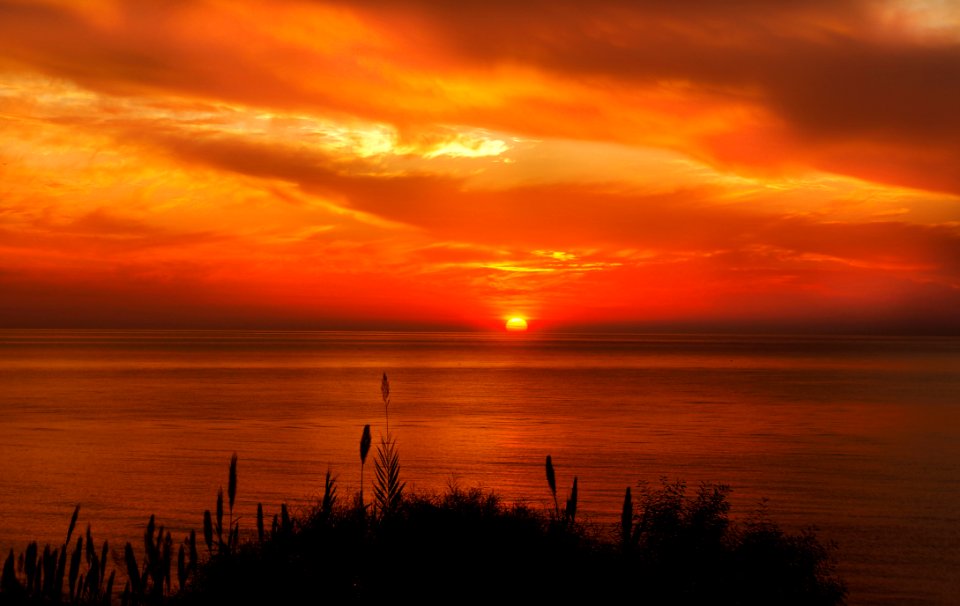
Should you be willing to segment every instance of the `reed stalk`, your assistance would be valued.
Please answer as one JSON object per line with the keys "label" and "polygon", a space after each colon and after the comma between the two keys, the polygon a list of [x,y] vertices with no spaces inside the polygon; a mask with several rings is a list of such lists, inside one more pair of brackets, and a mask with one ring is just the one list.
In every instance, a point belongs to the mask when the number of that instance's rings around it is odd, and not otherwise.
{"label": "reed stalk", "polygon": [[195,531],[191,529],[188,540],[188,550],[190,571],[195,575],[196,575],[199,564],[199,559],[196,541],[196,535]]}
{"label": "reed stalk", "polygon": [[228,494],[230,522],[229,523],[229,540],[228,551],[232,551],[236,547],[238,530],[234,525],[234,506],[237,490],[237,467],[238,457],[235,451],[231,458],[228,479]]}
{"label": "reed stalk", "polygon": [[567,501],[565,511],[565,521],[570,524],[574,524],[575,520],[577,508],[578,494],[578,479],[575,475],[570,496]]}
{"label": "reed stalk", "polygon": [[223,491],[221,486],[218,491],[216,506],[216,522],[215,529],[217,537],[218,549],[222,553],[225,547],[225,543],[223,539],[223,522],[224,514]]}
{"label": "reed stalk", "polygon": [[77,541],[76,547],[72,555],[68,577],[68,585],[70,600],[74,601],[76,594],[77,583],[81,559],[83,555],[83,539],[81,536]]}
{"label": "reed stalk", "polygon": [[262,503],[258,503],[257,510],[257,520],[256,522],[257,526],[258,542],[262,545],[264,542],[265,537],[264,524],[264,515]]}
{"label": "reed stalk", "polygon": [[21,589],[19,582],[16,577],[15,562],[15,557],[14,550],[11,548],[3,567],[2,577],[0,577],[0,592],[10,595],[19,594]]}
{"label": "reed stalk", "polygon": [[178,551],[177,562],[177,568],[178,586],[181,592],[186,585],[187,575],[186,552],[185,545],[181,544]]}
{"label": "reed stalk", "polygon": [[390,386],[386,373],[384,372],[382,377],[381,388],[382,399],[385,407],[386,429],[386,433],[388,437],[390,436],[389,423]]}
{"label": "reed stalk", "polygon": [[212,518],[210,510],[205,510],[204,514],[203,523],[204,539],[209,551],[212,555],[213,539],[213,527]]}
{"label": "reed stalk", "polygon": [[281,503],[281,532],[285,535],[289,535],[292,531],[292,522],[288,510],[286,503]]}
{"label": "reed stalk", "polygon": [[371,445],[371,436],[370,425],[366,424],[363,430],[360,442],[361,474],[360,479],[360,489],[359,496],[361,509],[363,506],[364,471],[365,463]]}
{"label": "reed stalk", "polygon": [[633,511],[632,497],[629,485],[626,489],[622,508],[620,529],[621,531],[621,543],[624,549],[629,548],[632,529]]}
{"label": "reed stalk", "polygon": [[552,494],[555,505],[555,514],[554,519],[559,519],[559,509],[557,497],[556,478],[551,456],[547,454],[545,466],[547,482]]}

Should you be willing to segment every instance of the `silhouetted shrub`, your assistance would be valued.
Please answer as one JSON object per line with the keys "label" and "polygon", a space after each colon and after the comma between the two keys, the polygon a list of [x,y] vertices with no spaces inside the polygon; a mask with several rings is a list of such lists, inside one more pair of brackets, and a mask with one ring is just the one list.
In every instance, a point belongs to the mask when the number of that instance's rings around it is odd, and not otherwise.
{"label": "silhouetted shrub", "polygon": [[237,601],[371,603],[402,599],[422,604],[491,601],[507,601],[612,603],[626,597],[643,604],[829,605],[843,603],[845,588],[833,574],[831,551],[810,532],[790,536],[765,519],[738,524],[729,519],[728,488],[703,484],[694,496],[687,496],[683,483],[665,484],[641,494],[628,549],[574,523],[557,523],[552,514],[520,505],[506,505],[491,493],[453,489],[439,496],[406,495],[392,516],[367,517],[354,505],[325,512],[322,506],[295,522],[291,534],[274,536],[263,543],[244,544],[235,554],[215,555],[202,570],[195,588],[181,600],[205,604]]}
{"label": "silhouetted shrub", "polygon": [[[219,493],[215,530],[209,510],[204,514],[208,560],[198,564],[196,535],[191,532],[177,554],[176,586],[172,583],[173,538],[151,519],[144,535],[144,554],[139,563],[129,542],[124,549],[124,604],[352,603],[369,604],[400,600],[424,604],[459,602],[610,603],[811,606],[843,604],[847,590],[834,573],[833,547],[822,544],[811,530],[790,535],[761,515],[740,523],[730,519],[727,486],[704,484],[690,497],[682,481],[639,490],[636,505],[628,488],[619,526],[604,532],[575,521],[576,479],[562,517],[558,505],[544,511],[517,504],[506,505],[493,493],[453,488],[441,495],[403,494],[381,515],[369,515],[361,499],[338,500],[335,478],[327,471],[323,497],[312,512],[292,518],[284,504],[267,533],[262,506],[258,506],[256,540],[243,541],[231,512],[236,490],[236,458],[232,459],[228,492],[231,517],[223,538],[223,493]],[[97,555],[90,533],[76,542],[67,576],[67,555],[79,507],[75,512],[62,547],[41,553],[35,543],[19,558],[9,553],[0,580],[0,604],[109,604],[114,573],[106,580],[107,545]]]}
{"label": "silhouetted shrub", "polygon": [[634,576],[634,581],[645,588],[645,595],[656,603],[725,604],[749,605],[842,604],[846,594],[845,586],[834,574],[833,548],[820,543],[812,531],[807,530],[798,535],[789,535],[767,519],[761,518],[738,524],[729,519],[728,486],[702,484],[693,497],[687,495],[685,483],[662,481],[659,489],[647,489],[642,492],[626,551],[626,565]]}

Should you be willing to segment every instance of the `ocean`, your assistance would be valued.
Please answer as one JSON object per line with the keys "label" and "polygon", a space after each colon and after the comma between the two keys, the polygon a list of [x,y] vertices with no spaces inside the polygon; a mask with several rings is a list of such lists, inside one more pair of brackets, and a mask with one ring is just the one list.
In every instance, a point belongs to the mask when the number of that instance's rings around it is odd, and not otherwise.
{"label": "ocean", "polygon": [[849,604],[955,604],[960,593],[960,338],[897,337],[203,331],[120,331],[2,330],[0,338],[0,549],[22,551],[31,540],[61,544],[74,506],[81,503],[80,529],[90,523],[95,540],[109,539],[115,553],[140,536],[151,513],[179,539],[191,529],[201,530],[203,510],[214,508],[218,487],[226,487],[230,456],[239,455],[237,512],[242,529],[253,530],[257,502],[272,516],[285,501],[297,512],[316,503],[327,470],[337,477],[340,495],[352,495],[360,485],[359,441],[364,424],[371,424],[375,442],[388,430],[380,388],[384,372],[390,381],[389,429],[398,446],[407,489],[423,492],[479,487],[535,507],[553,507],[544,472],[544,457],[551,454],[563,494],[578,477],[581,513],[591,524],[614,524],[626,489],[684,480],[692,493],[702,482],[729,484],[733,518],[746,518],[762,509],[788,532],[814,526],[821,541],[836,543],[840,574],[849,582]]}

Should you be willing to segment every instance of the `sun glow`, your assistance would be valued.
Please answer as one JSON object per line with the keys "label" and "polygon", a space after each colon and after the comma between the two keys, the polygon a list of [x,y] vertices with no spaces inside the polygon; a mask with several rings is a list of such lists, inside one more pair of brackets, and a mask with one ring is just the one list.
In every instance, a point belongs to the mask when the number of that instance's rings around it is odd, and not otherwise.
{"label": "sun glow", "polygon": [[512,317],[506,322],[505,326],[507,331],[515,332],[519,332],[526,331],[528,327],[526,320],[520,317]]}

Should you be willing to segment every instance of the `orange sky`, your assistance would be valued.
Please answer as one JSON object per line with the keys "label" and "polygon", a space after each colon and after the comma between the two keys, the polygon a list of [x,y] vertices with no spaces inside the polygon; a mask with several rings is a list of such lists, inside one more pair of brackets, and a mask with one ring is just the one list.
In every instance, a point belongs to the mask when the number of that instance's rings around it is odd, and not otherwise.
{"label": "orange sky", "polygon": [[512,2],[311,2],[0,0],[0,327],[500,328],[509,315],[526,316],[532,328],[730,329],[960,332],[960,6],[948,0],[857,1],[661,0]]}

